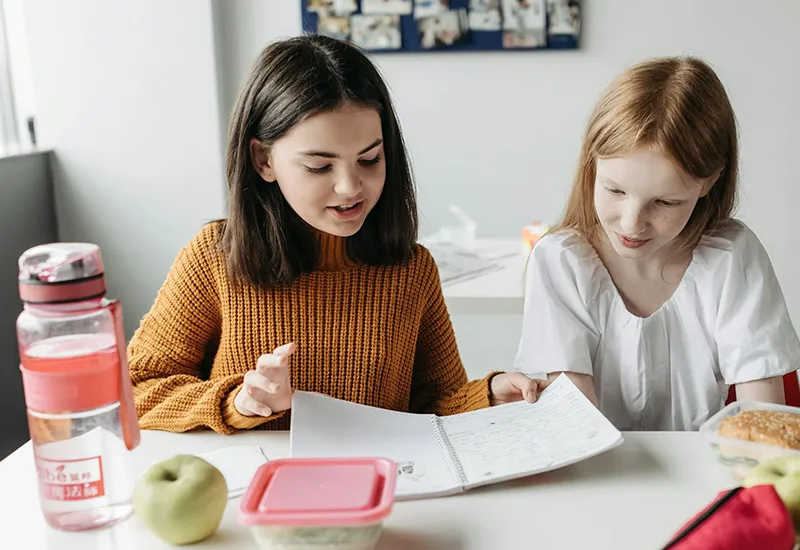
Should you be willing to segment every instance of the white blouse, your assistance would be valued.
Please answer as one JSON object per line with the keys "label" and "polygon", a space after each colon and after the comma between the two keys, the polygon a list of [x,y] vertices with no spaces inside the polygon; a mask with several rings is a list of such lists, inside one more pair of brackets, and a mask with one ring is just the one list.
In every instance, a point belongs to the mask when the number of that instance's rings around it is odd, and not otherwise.
{"label": "white blouse", "polygon": [[528,374],[567,371],[592,375],[601,412],[620,430],[694,430],[723,407],[729,385],[782,375],[800,368],[800,345],[769,257],[755,234],[745,224],[731,219],[714,237],[703,237],[684,276],[671,298],[652,315],[643,319],[630,313],[593,247],[575,232],[561,232],[545,235],[535,246],[527,265],[522,333],[514,367]]}

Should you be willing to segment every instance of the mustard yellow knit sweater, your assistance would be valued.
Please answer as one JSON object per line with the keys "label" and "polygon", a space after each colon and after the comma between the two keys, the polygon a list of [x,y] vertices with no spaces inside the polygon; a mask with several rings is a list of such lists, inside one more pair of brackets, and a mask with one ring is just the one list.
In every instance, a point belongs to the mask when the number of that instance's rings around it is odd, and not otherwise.
{"label": "mustard yellow knit sweater", "polygon": [[288,429],[290,411],[266,417],[244,417],[234,408],[234,400],[243,383],[245,373],[255,368],[258,357],[285,343],[295,342],[298,348],[289,360],[291,385],[296,389],[319,392],[341,399],[399,411],[451,414],[490,406],[489,376],[479,381],[467,382],[440,286],[437,268],[429,252],[420,245],[409,263],[399,266],[374,267],[354,264],[346,258],[343,238],[320,234],[321,264],[317,271],[304,275],[288,288],[269,290],[232,283],[216,246],[224,225],[217,221],[204,227],[177,257],[149,313],[143,319],[128,348],[129,365],[141,428],[181,432],[206,427],[225,434],[241,429]]}

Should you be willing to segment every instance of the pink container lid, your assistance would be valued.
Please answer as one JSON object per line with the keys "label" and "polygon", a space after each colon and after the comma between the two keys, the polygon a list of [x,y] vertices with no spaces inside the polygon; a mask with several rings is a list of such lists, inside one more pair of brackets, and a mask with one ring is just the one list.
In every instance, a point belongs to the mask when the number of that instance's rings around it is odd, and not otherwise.
{"label": "pink container lid", "polygon": [[388,516],[394,503],[397,466],[393,461],[382,458],[311,458],[307,459],[280,459],[263,464],[255,474],[241,502],[239,517],[240,523],[253,526],[266,525],[291,526],[343,526],[375,523]]}

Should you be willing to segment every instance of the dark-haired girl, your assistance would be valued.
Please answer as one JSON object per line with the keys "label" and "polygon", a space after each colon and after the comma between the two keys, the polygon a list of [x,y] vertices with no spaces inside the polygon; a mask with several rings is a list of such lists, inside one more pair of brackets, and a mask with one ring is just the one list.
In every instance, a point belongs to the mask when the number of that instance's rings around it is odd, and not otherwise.
{"label": "dark-haired girl", "polygon": [[483,380],[468,382],[459,355],[434,261],[428,251],[416,243],[418,225],[414,184],[402,136],[385,83],[368,58],[350,44],[319,36],[305,36],[273,43],[262,52],[240,93],[231,118],[227,150],[228,218],[205,226],[178,255],[154,303],[129,345],[129,360],[141,428],[182,431],[206,427],[225,434],[242,428],[287,429],[293,390],[315,391],[355,402],[400,411],[451,414],[521,399],[531,401],[548,382],[532,380],[520,373],[492,373]]}

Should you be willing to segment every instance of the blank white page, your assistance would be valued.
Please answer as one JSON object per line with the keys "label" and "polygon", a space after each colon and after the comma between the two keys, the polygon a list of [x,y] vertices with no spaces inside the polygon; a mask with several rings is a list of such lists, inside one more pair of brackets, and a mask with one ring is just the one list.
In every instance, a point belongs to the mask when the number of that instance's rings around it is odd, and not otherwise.
{"label": "blank white page", "polygon": [[319,394],[299,391],[294,394],[292,408],[290,453],[292,457],[344,457],[375,456],[389,458],[398,463],[399,475],[397,481],[396,497],[401,498],[436,496],[461,491],[462,487],[437,438],[433,415],[403,413],[354,403]]}

